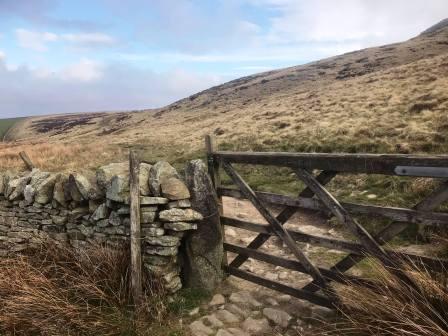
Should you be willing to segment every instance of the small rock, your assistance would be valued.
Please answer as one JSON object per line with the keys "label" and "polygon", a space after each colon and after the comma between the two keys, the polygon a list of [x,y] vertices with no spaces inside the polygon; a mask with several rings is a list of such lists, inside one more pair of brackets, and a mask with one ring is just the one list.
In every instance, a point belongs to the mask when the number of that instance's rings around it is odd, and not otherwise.
{"label": "small rock", "polygon": [[269,280],[274,281],[278,280],[278,274],[276,273],[271,272],[268,272],[265,274],[265,278]]}
{"label": "small rock", "polygon": [[214,331],[210,328],[204,325],[205,324],[201,321],[196,321],[192,323],[191,323],[189,327],[190,330],[192,334],[192,336],[196,336],[213,335],[214,333]]}
{"label": "small rock", "polygon": [[274,306],[278,306],[279,304],[274,298],[270,297],[269,297],[265,299],[267,300],[266,301],[269,305]]}
{"label": "small rock", "polygon": [[207,315],[202,318],[202,320],[204,324],[213,328],[220,328],[224,326],[223,322],[218,319],[215,314],[210,314],[212,315]]}
{"label": "small rock", "polygon": [[239,328],[228,328],[227,330],[234,336],[248,336],[248,334],[244,332],[244,331]]}
{"label": "small rock", "polygon": [[258,308],[262,306],[262,304],[253,298],[251,294],[249,292],[241,291],[243,292],[233,293],[231,294],[230,298],[229,298],[232,303],[238,304],[249,305],[255,308]]}
{"label": "small rock", "polygon": [[278,279],[281,280],[287,280],[289,276],[289,273],[287,272],[280,272],[278,275]]}
{"label": "small rock", "polygon": [[279,302],[286,303],[290,302],[292,298],[291,296],[286,294],[282,294],[282,295],[277,296],[277,299]]}
{"label": "small rock", "polygon": [[190,193],[184,182],[179,179],[175,177],[171,177],[166,179],[162,181],[161,186],[161,190],[162,196],[172,200],[188,199],[190,197]]}
{"label": "small rock", "polygon": [[319,306],[312,306],[311,309],[311,318],[314,319],[326,319],[334,317],[336,315],[336,311],[331,309]]}
{"label": "small rock", "polygon": [[250,334],[259,335],[267,334],[271,332],[271,328],[270,328],[268,320],[265,318],[257,320],[250,317],[243,322],[242,326],[243,330]]}
{"label": "small rock", "polygon": [[214,306],[223,305],[227,302],[226,301],[224,296],[220,294],[215,294],[209,304],[209,306]]}
{"label": "small rock", "polygon": [[200,310],[199,307],[197,307],[195,308],[189,312],[189,316],[193,316],[198,315]]}
{"label": "small rock", "polygon": [[287,327],[292,318],[289,314],[284,311],[276,309],[270,308],[264,308],[263,311],[263,315],[266,317],[275,324],[283,328]]}
{"label": "small rock", "polygon": [[230,312],[226,310],[218,310],[216,313],[217,318],[223,322],[228,324],[232,324],[237,323],[241,320],[237,316]]}
{"label": "small rock", "polygon": [[225,230],[225,235],[228,237],[236,237],[236,231],[234,229],[226,227]]}
{"label": "small rock", "polygon": [[228,331],[224,329],[219,329],[216,335],[217,336],[233,336],[233,334]]}
{"label": "small rock", "polygon": [[99,205],[95,211],[93,213],[91,218],[93,219],[91,220],[97,221],[103,219],[108,218],[109,214],[109,210],[104,202],[103,204]]}
{"label": "small rock", "polygon": [[152,223],[155,221],[156,216],[156,212],[148,211],[144,211],[146,212],[141,212],[140,217],[140,219],[141,223],[145,224]]}
{"label": "small rock", "polygon": [[248,311],[241,308],[235,304],[232,303],[225,306],[226,309],[234,314],[238,315],[243,318],[245,318],[249,317],[250,313]]}
{"label": "small rock", "polygon": [[122,225],[122,221],[120,217],[116,211],[112,211],[110,214],[109,219],[109,223],[113,226],[118,226]]}

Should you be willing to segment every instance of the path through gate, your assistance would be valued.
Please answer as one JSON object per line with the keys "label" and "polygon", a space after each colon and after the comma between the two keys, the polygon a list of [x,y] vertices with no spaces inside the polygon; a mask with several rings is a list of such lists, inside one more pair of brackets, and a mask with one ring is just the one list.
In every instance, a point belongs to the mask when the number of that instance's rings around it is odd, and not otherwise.
{"label": "path through gate", "polygon": [[[228,217],[221,216],[221,224],[259,233],[247,247],[224,243],[224,249],[237,255],[231,262],[225,261],[224,270],[229,274],[268,288],[273,289],[322,306],[331,307],[339,302],[332,282],[346,284],[354,283],[372,288],[372,281],[346,274],[346,272],[367,257],[374,257],[389,270],[412,288],[417,288],[411,279],[398,269],[405,259],[434,271],[447,270],[448,261],[431,257],[399,252],[383,246],[406,229],[411,224],[434,226],[448,226],[448,213],[434,211],[443,203],[448,200],[448,156],[381,155],[375,154],[327,154],[264,152],[240,152],[216,151],[212,137],[208,136],[206,140],[209,172],[219,197],[226,196],[248,199],[266,221],[268,226]],[[342,202],[338,201],[324,186],[340,173],[369,174],[433,178],[439,180],[439,186],[428,196],[410,209]],[[293,197],[272,193],[254,191],[235,169],[234,164],[244,164],[283,167],[290,168],[306,187],[297,197]],[[300,209],[306,209],[331,212],[357,240],[352,241],[312,235],[296,230],[285,229],[284,224]],[[254,259],[310,275],[313,280],[301,289],[255,275],[239,268],[249,258]],[[329,269],[316,267],[298,246],[297,242],[307,243],[347,252],[346,256]],[[272,236],[279,237],[292,253],[296,260],[287,259],[257,250]],[[356,215],[369,215],[392,220],[390,224],[378,232],[369,233],[359,221],[353,217]],[[220,182],[220,169],[226,173],[237,188],[223,188]],[[274,217],[267,205],[278,205],[283,207],[282,211]]]}

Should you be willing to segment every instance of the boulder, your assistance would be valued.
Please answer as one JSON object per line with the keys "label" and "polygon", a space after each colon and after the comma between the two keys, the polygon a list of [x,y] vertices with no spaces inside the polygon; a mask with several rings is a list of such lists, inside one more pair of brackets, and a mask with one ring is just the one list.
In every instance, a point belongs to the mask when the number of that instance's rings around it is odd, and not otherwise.
{"label": "boulder", "polygon": [[38,170],[32,170],[36,172],[32,175],[31,179],[30,184],[33,188],[33,189],[37,189],[35,188],[52,174],[48,172],[42,172]]}
{"label": "boulder", "polygon": [[34,197],[36,192],[34,188],[30,185],[26,185],[24,190],[23,193],[25,201],[27,205],[32,205],[30,204],[34,203]]}
{"label": "boulder", "polygon": [[130,190],[129,185],[129,174],[127,175],[119,175],[113,176],[107,188],[106,193],[106,197],[111,200],[118,202],[124,203],[129,201]]}
{"label": "boulder", "polygon": [[8,186],[7,196],[9,200],[13,201],[16,200],[23,198],[23,193],[28,183],[30,182],[31,178],[30,176],[27,176],[15,179],[9,181]]}
{"label": "boulder", "polygon": [[68,178],[65,174],[60,174],[56,179],[54,188],[53,193],[53,200],[57,201],[57,203],[63,207],[67,207],[67,200],[65,194],[64,187],[67,183],[68,182]]}
{"label": "boulder", "polygon": [[51,202],[53,198],[53,193],[55,184],[58,177],[58,175],[51,175],[39,183],[35,186],[36,191],[35,198],[35,202],[41,204],[46,204]]}
{"label": "boulder", "polygon": [[161,183],[165,180],[172,177],[180,178],[175,168],[171,166],[168,162],[160,161],[151,167],[149,177],[149,187],[153,196],[161,196]]}
{"label": "boulder", "polygon": [[198,212],[192,209],[182,209],[174,208],[172,209],[164,210],[160,212],[159,217],[160,220],[164,222],[180,222],[184,221],[187,222],[194,221],[198,221],[203,219],[203,216]]}
{"label": "boulder", "polygon": [[129,162],[121,162],[119,163],[112,163],[105,166],[100,167],[96,172],[96,177],[97,183],[100,189],[104,192],[106,192],[109,185],[113,177],[118,175],[123,176],[129,176]]}
{"label": "boulder", "polygon": [[74,177],[70,176],[69,176],[63,188],[64,190],[64,195],[66,200],[68,201],[72,201],[79,202],[83,200],[82,194],[80,192],[77,186],[76,185]]}
{"label": "boulder", "polygon": [[161,190],[162,196],[171,200],[176,200],[187,199],[191,196],[190,195],[189,191],[184,182],[179,179],[174,177],[169,177],[171,178],[164,179],[161,183]]}
{"label": "boulder", "polygon": [[150,164],[144,163],[140,163],[139,177],[139,181],[140,193],[143,196],[149,196],[151,193],[149,186],[149,180],[150,170],[152,166]]}
{"label": "boulder", "polygon": [[189,232],[182,247],[184,249],[183,254],[185,255],[183,269],[184,282],[187,287],[194,287],[203,289],[212,292],[221,282],[223,277],[222,266],[224,252],[223,251],[223,238],[222,229],[220,223],[219,207],[216,195],[205,165],[201,160],[195,160],[188,163],[186,169],[186,184],[191,194],[190,200],[193,209],[200,213],[205,217],[197,222],[197,230]]}
{"label": "boulder", "polygon": [[75,174],[70,174],[69,179],[72,185],[76,186],[83,200],[88,200],[89,198],[89,192],[91,191],[92,187],[92,186],[88,179],[83,175],[78,173],[73,173]]}
{"label": "boulder", "polygon": [[6,179],[4,174],[0,173],[0,195],[3,195],[6,188],[5,185],[6,185],[5,181]]}
{"label": "boulder", "polygon": [[12,173],[8,171],[0,175],[0,194],[6,194],[9,181],[12,177]]}

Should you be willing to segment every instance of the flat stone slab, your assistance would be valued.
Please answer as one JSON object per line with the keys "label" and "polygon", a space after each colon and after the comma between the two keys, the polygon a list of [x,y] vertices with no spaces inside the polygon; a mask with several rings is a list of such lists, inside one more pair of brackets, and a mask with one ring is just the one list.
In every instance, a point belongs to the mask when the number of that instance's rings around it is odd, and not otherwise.
{"label": "flat stone slab", "polygon": [[203,219],[202,215],[196,211],[192,209],[184,209],[172,208],[174,209],[164,210],[160,212],[159,217],[161,221],[170,222],[180,222],[184,221],[186,222],[195,221],[199,221]]}
{"label": "flat stone slab", "polygon": [[141,197],[140,198],[140,204],[143,205],[154,205],[163,204],[167,204],[169,200],[167,198],[161,197],[157,197],[143,196]]}

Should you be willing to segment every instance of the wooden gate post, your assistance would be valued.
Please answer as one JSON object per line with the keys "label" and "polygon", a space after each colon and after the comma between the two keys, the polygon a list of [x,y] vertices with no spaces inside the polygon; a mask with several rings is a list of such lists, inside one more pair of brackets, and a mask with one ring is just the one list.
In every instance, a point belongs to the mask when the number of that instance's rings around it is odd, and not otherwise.
{"label": "wooden gate post", "polygon": [[131,273],[131,286],[134,304],[135,306],[139,306],[142,301],[142,265],[141,242],[140,202],[139,177],[139,163],[135,151],[130,151],[130,157],[129,159],[130,165],[130,231]]}
{"label": "wooden gate post", "polygon": [[[211,135],[206,135],[205,139],[205,143],[207,155],[207,162],[208,172],[211,178],[214,189],[218,199],[217,198],[219,208],[220,216],[221,218],[223,215],[223,202],[222,197],[218,193],[218,189],[221,184],[219,172],[220,166],[220,161],[213,159],[213,154],[216,150],[216,138]],[[228,260],[227,251],[224,251],[223,260],[223,267],[228,266]],[[223,225],[221,225],[222,231],[223,242],[225,242],[225,230]]]}

